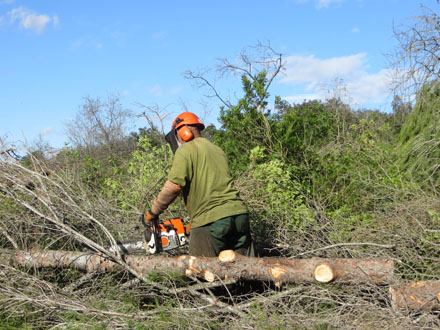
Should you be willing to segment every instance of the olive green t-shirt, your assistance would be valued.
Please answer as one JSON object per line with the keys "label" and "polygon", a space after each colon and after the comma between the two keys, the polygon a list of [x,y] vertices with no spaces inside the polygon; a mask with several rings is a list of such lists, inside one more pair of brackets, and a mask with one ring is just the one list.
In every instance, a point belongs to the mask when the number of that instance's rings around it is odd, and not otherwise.
{"label": "olive green t-shirt", "polygon": [[239,196],[239,192],[233,187],[233,181],[230,172],[226,155],[223,150],[204,138],[199,137],[181,145],[176,151],[172,166],[167,179],[181,186],[185,203],[191,220],[191,226],[194,228],[202,226],[225,217],[236,215],[249,212]]}

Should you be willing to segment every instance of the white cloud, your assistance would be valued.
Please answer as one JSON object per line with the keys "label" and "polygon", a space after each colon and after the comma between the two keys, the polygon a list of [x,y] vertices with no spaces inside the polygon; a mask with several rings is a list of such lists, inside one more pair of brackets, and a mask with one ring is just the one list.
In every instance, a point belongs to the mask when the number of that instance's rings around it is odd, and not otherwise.
{"label": "white cloud", "polygon": [[283,99],[291,103],[295,103],[298,104],[304,102],[302,101],[315,100],[324,100],[326,99],[326,95],[323,93],[308,93],[310,94],[305,93],[304,94],[300,94],[289,96],[283,97]]}
{"label": "white cloud", "polygon": [[[316,9],[327,8],[332,4],[337,3],[341,3],[345,1],[346,0],[314,0],[315,4]],[[310,0],[296,0],[294,1],[298,4],[304,4],[310,2]]]}
{"label": "white cloud", "polygon": [[149,93],[156,97],[161,97],[163,95],[163,91],[161,87],[160,86],[160,85],[155,84],[157,85],[155,85],[148,90]]}
{"label": "white cloud", "polygon": [[377,73],[369,74],[365,74],[358,77],[350,81],[347,81],[346,86],[348,92],[355,102],[361,105],[367,103],[379,103],[383,102],[388,95],[390,90],[391,83],[390,78],[390,73],[391,73],[389,69],[383,69]]}
{"label": "white cloud", "polygon": [[318,8],[325,8],[329,7],[332,3],[341,3],[345,0],[318,0],[316,6]]}
{"label": "white cloud", "polygon": [[11,4],[15,2],[15,0],[0,0],[0,3],[1,5],[6,4]]}
{"label": "white cloud", "polygon": [[44,128],[40,133],[40,137],[41,135],[42,137],[47,135],[53,131],[53,128],[49,126],[49,127]]}
{"label": "white cloud", "polygon": [[88,49],[93,48],[98,50],[103,48],[103,44],[95,39],[93,36],[85,36],[85,37],[77,39],[70,44],[74,48],[79,49],[83,48]]}
{"label": "white cloud", "polygon": [[359,74],[362,70],[364,66],[366,54],[364,53],[360,53],[358,54],[340,57],[336,57],[322,60],[317,58],[313,55],[305,56],[292,56],[286,57],[286,76],[280,81],[283,83],[309,83],[311,87],[324,80],[332,80],[342,76]]}
{"label": "white cloud", "polygon": [[51,22],[53,22],[54,26],[58,24],[59,20],[57,16],[40,15],[31,10],[24,7],[19,7],[7,12],[10,19],[11,23],[18,21],[20,27],[34,32],[40,34],[44,32],[47,25]]}
{"label": "white cloud", "polygon": [[287,57],[286,74],[284,78],[280,80],[280,83],[292,85],[303,90],[295,95],[284,96],[283,98],[291,102],[301,102],[305,99],[323,99],[334,96],[332,93],[339,93],[343,100],[353,106],[364,106],[367,104],[377,104],[384,103],[389,95],[391,83],[390,78],[392,72],[387,69],[383,69],[376,73],[371,73],[367,72],[368,66],[365,52],[353,55],[324,59],[318,59],[314,55],[306,56],[293,56]]}
{"label": "white cloud", "polygon": [[353,33],[359,33],[360,31],[360,29],[358,27],[354,27],[352,30]]}

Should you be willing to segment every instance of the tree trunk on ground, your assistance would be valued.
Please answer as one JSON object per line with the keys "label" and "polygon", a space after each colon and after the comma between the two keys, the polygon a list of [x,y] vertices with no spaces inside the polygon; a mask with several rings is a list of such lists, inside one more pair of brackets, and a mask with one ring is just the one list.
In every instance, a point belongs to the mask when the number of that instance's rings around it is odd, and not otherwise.
{"label": "tree trunk on ground", "polygon": [[[142,274],[154,271],[161,273],[174,272],[203,278],[208,281],[213,281],[217,279],[231,279],[271,281],[278,285],[285,283],[312,282],[316,281],[352,284],[372,283],[377,284],[390,284],[393,277],[394,261],[385,259],[328,259],[314,258],[310,259],[262,258],[245,257],[229,250],[222,252],[218,258],[195,257],[186,255],[178,257],[170,257],[161,255],[151,256],[129,255],[125,256],[125,260],[128,266]],[[53,267],[62,268],[69,267],[84,270],[88,272],[105,272],[120,269],[117,264],[109,258],[98,254],[69,251],[38,251],[0,250],[0,260],[7,261],[16,265],[28,267]]]}
{"label": "tree trunk on ground", "polygon": [[394,285],[390,287],[390,292],[392,305],[395,310],[440,310],[440,281],[420,281],[408,284],[398,285]]}

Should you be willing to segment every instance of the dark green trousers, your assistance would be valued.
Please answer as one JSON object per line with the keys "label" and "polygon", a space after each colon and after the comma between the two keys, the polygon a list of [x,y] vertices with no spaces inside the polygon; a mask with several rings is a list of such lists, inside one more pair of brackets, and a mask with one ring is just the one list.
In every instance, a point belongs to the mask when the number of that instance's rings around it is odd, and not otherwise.
{"label": "dark green trousers", "polygon": [[249,216],[247,213],[223,218],[201,227],[191,228],[191,232],[189,242],[189,254],[195,256],[215,257],[219,255],[220,251],[225,250],[234,250],[241,254],[249,256],[255,256],[255,253],[250,233]]}

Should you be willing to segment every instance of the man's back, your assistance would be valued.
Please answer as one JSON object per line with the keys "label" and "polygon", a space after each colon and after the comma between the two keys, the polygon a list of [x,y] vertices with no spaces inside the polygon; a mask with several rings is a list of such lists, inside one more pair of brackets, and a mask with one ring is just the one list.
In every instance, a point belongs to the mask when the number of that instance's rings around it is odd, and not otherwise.
{"label": "man's back", "polygon": [[213,222],[224,217],[248,212],[247,208],[239,197],[239,193],[233,186],[233,181],[230,172],[226,156],[222,150],[205,138],[195,138],[189,142],[185,143],[178,148],[175,155],[172,168],[167,179],[182,187],[185,201],[194,228]]}

